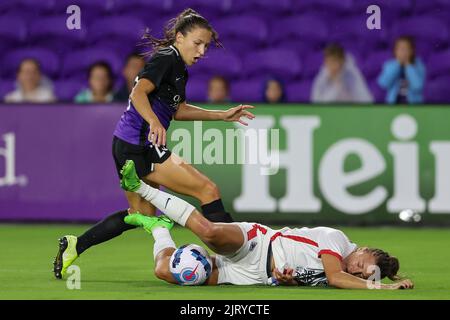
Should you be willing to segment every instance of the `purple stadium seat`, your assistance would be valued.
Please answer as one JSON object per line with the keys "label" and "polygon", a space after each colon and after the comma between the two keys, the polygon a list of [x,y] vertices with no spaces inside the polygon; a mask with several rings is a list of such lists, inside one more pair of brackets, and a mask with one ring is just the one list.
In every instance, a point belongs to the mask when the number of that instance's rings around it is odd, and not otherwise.
{"label": "purple stadium seat", "polygon": [[250,102],[262,102],[263,92],[263,78],[252,78],[254,79],[242,80],[232,82],[231,87],[231,95],[232,101],[239,103]]}
{"label": "purple stadium seat", "polygon": [[325,43],[316,43],[304,41],[289,41],[288,40],[275,44],[269,45],[267,46],[268,48],[273,47],[281,49],[285,49],[289,50],[294,51],[301,56],[304,56],[310,53],[310,52],[321,53],[324,47]]}
{"label": "purple stadium seat", "polygon": [[106,39],[98,42],[96,42],[91,44],[90,47],[97,48],[110,51],[114,53],[123,60],[125,60],[127,55],[133,52],[141,52],[146,51],[146,49],[138,45],[139,40],[130,40],[129,38],[119,37],[110,37]]}
{"label": "purple stadium seat", "polygon": [[134,16],[128,15],[130,16],[125,16],[105,17],[98,19],[92,23],[89,27],[89,39],[94,42],[107,38],[112,37],[118,36],[119,37],[128,38],[133,41],[139,40],[145,30],[145,26],[143,22],[139,19]]}
{"label": "purple stadium seat", "polygon": [[368,81],[369,90],[372,94],[373,96],[375,101],[373,102],[381,104],[384,103],[385,103],[386,98],[386,91],[379,86],[375,78],[370,81]]}
{"label": "purple stadium seat", "polygon": [[186,8],[191,8],[195,10],[208,19],[211,19],[211,17],[215,17],[221,14],[226,14],[230,9],[232,1],[230,0],[178,0],[173,2],[173,6],[172,11],[178,13],[182,11]]}
{"label": "purple stadium seat", "polygon": [[315,53],[311,53],[305,56],[302,61],[303,68],[302,73],[302,77],[311,79],[317,75],[323,62],[323,53],[321,52],[317,52]]}
{"label": "purple stadium seat", "polygon": [[22,42],[26,39],[27,34],[27,30],[25,21],[19,16],[2,15],[0,18],[0,41],[6,41],[16,43],[16,44]]}
{"label": "purple stadium seat", "polygon": [[247,11],[248,13],[261,12],[269,12],[273,15],[274,14],[285,13],[291,10],[294,0],[279,0],[275,1],[271,0],[253,0],[239,1],[233,0],[235,1],[231,1],[231,8],[232,12],[238,12]]}
{"label": "purple stadium seat", "polygon": [[75,80],[72,79],[68,80],[63,80],[55,81],[54,86],[56,95],[60,101],[73,101],[74,97],[84,88],[87,86],[87,83],[84,83],[78,80]]}
{"label": "purple stadium seat", "polygon": [[153,13],[157,13],[161,14],[162,13],[167,12],[173,9],[173,2],[175,1],[169,0],[113,0],[111,10],[118,13],[140,11],[141,8],[147,11],[147,15]]}
{"label": "purple stadium seat", "polygon": [[62,12],[66,13],[67,7],[71,5],[76,5],[80,7],[82,14],[90,12],[101,13],[105,13],[111,9],[113,5],[113,1],[103,1],[81,0],[56,0],[55,3],[55,12]]}
{"label": "purple stadium seat", "polygon": [[207,79],[205,78],[203,79],[195,78],[189,80],[187,86],[186,91],[187,101],[190,102],[194,101],[195,102],[203,102],[207,101],[207,92],[208,86]]}
{"label": "purple stadium seat", "polygon": [[34,20],[29,23],[29,41],[43,45],[47,42],[51,43],[51,42],[55,43],[59,42],[63,45],[75,47],[83,43],[86,33],[86,26],[82,24],[80,29],[69,30],[66,26],[67,17],[63,15],[48,17]]}
{"label": "purple stadium seat", "polygon": [[395,23],[392,29],[391,35],[393,40],[399,36],[407,34],[414,36],[418,42],[423,41],[435,42],[448,43],[449,33],[447,25],[442,21],[433,17],[424,16],[422,17],[413,17],[401,20]]}
{"label": "purple stadium seat", "polygon": [[239,76],[242,70],[242,65],[241,61],[238,56],[229,50],[219,49],[213,49],[208,51],[205,57],[197,63],[194,67],[199,72],[209,75],[219,74],[230,78],[234,78]]}
{"label": "purple stadium seat", "polygon": [[223,49],[220,50],[225,50],[226,52],[230,52],[238,55],[241,57],[245,54],[252,51],[253,50],[255,50],[255,46],[250,43],[243,40],[244,39],[230,38],[224,38],[220,36],[219,41],[222,43]]}
{"label": "purple stadium seat", "polygon": [[301,12],[307,12],[311,10],[311,9],[326,10],[344,12],[349,12],[352,8],[353,4],[353,0],[303,0],[301,1],[293,1],[293,10]]}
{"label": "purple stadium seat", "polygon": [[431,78],[438,77],[436,76],[449,75],[450,73],[450,49],[447,49],[449,50],[434,53],[434,54],[430,55],[430,56],[427,62],[427,75]]}
{"label": "purple stadium seat", "polygon": [[431,14],[438,13],[438,12],[449,8],[450,6],[450,2],[447,0],[430,0],[428,1],[416,1],[415,4],[414,8],[416,13],[418,14],[422,14],[425,12]]}
{"label": "purple stadium seat", "polygon": [[450,76],[449,75],[437,78],[425,84],[425,102],[428,103],[446,103],[446,104],[450,103]]}
{"label": "purple stadium seat", "polygon": [[337,19],[329,23],[329,35],[328,33],[329,40],[343,43],[347,42],[360,44],[361,48],[374,47],[380,42],[386,42],[388,37],[387,28],[382,28],[379,30],[369,30],[366,25],[367,15],[360,14],[355,16],[351,16],[344,19]]}
{"label": "purple stadium seat", "polygon": [[92,46],[99,48],[110,49],[122,57],[126,56],[129,52],[138,51],[137,44],[141,42],[141,38],[146,28],[143,22],[138,18],[130,15],[126,16],[105,17],[95,21],[89,26],[88,39]]}
{"label": "purple stadium seat", "polygon": [[82,25],[88,25],[102,16],[111,12],[113,1],[105,0],[96,1],[88,0],[57,0],[54,7],[54,14],[67,16],[66,11],[69,6],[76,4],[80,8],[81,12],[81,17]]}
{"label": "purple stadium seat", "polygon": [[[369,0],[355,0],[352,6],[356,12],[363,12],[365,13],[368,6],[375,4],[379,6],[381,10],[382,20],[384,12],[389,12],[397,14],[409,12],[413,9],[414,5],[413,0],[397,0],[393,1],[389,0],[375,0],[377,1]],[[419,1],[415,1],[416,4]]]}
{"label": "purple stadium seat", "polygon": [[58,56],[53,52],[49,50],[41,48],[27,48],[23,49],[19,49],[11,51],[5,54],[1,62],[1,68],[0,68],[2,75],[10,78],[15,76],[17,69],[19,66],[21,61],[26,58],[34,58],[39,61],[42,69],[43,73],[50,76],[54,76],[58,74],[60,64]]}
{"label": "purple stadium seat", "polygon": [[57,0],[38,0],[40,1],[32,0],[17,0],[18,5],[22,7],[32,8],[34,11],[38,11],[40,13],[46,13],[52,11],[55,5],[56,1]]}
{"label": "purple stadium seat", "polygon": [[309,103],[310,101],[311,91],[312,85],[312,81],[304,81],[300,82],[296,82],[288,84],[286,88],[286,94],[287,102],[294,103]]}
{"label": "purple stadium seat", "polygon": [[2,0],[4,1],[0,1],[0,12],[3,12],[11,10],[13,8],[17,7],[17,0]]}
{"label": "purple stadium seat", "polygon": [[378,77],[382,70],[383,64],[387,61],[393,58],[392,52],[388,51],[380,51],[378,52],[374,52],[367,56],[362,66],[362,70],[361,70],[365,77],[371,79]]}
{"label": "purple stadium seat", "polygon": [[98,61],[105,61],[109,63],[114,73],[117,75],[120,71],[124,62],[113,52],[109,50],[98,48],[91,49],[84,49],[72,52],[66,55],[63,60],[62,77],[70,77],[75,74],[84,73],[85,75],[90,65]]}
{"label": "purple stadium seat", "polygon": [[214,26],[217,31],[221,37],[228,38],[236,39],[237,38],[241,40],[257,46],[265,43],[268,32],[267,27],[264,21],[257,17],[253,16],[245,16],[240,16],[222,19],[215,22]]}
{"label": "purple stadium seat", "polygon": [[243,67],[244,73],[251,77],[257,74],[264,76],[271,75],[278,76],[283,79],[291,79],[301,75],[300,74],[302,65],[297,53],[291,50],[281,49],[270,49],[266,50],[258,51],[250,53],[245,57]]}
{"label": "purple stadium seat", "polygon": [[305,42],[311,45],[325,41],[328,36],[328,29],[325,21],[314,15],[309,15],[306,14],[302,15],[298,15],[283,19],[276,20],[271,24],[270,33],[270,38],[275,44],[282,41],[291,42]]}
{"label": "purple stadium seat", "polygon": [[6,94],[7,94],[15,89],[15,80],[4,79],[0,79],[0,102],[2,102]]}

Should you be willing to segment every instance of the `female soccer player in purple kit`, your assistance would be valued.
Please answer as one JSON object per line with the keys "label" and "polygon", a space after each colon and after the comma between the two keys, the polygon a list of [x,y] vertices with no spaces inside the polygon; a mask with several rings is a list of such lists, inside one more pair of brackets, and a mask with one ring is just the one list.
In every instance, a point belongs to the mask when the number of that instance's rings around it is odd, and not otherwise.
{"label": "female soccer player in purple kit", "polygon": [[[154,50],[150,59],[138,76],[130,97],[128,107],[120,119],[114,132],[113,145],[113,155],[119,177],[121,169],[127,159],[132,159],[136,165],[136,170],[140,178],[155,187],[161,185],[179,193],[197,198],[202,203],[202,212],[208,220],[215,222],[232,222],[232,218],[224,209],[218,188],[211,180],[166,148],[166,132],[172,119],[185,121],[194,120],[211,120],[234,121],[247,125],[241,118],[253,119],[254,115],[246,109],[254,107],[243,104],[225,111],[207,110],[186,103],[185,87],[188,79],[187,66],[191,66],[204,56],[212,40],[218,46],[220,46],[217,33],[206,19],[191,9],[187,9],[170,21],[165,29],[164,39],[158,39],[148,34],[145,37]],[[92,246],[109,240],[134,227],[124,223],[124,216],[138,212],[145,215],[155,215],[155,207],[135,193],[126,192],[129,208],[112,214],[92,227],[79,237],[67,235],[59,239],[59,249],[54,262],[54,273],[56,278],[63,278],[67,269],[80,254]]]}

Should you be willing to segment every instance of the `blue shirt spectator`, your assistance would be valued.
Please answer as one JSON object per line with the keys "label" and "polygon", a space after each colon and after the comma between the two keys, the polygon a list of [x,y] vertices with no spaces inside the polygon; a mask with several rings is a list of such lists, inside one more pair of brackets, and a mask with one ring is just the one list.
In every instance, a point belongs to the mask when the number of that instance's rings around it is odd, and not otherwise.
{"label": "blue shirt spectator", "polygon": [[75,100],[76,103],[108,103],[113,101],[113,74],[111,68],[107,62],[100,61],[91,65],[88,72],[88,78],[89,88],[81,91],[76,95]]}
{"label": "blue shirt spectator", "polygon": [[409,37],[401,37],[396,40],[394,52],[395,58],[384,63],[382,71],[378,78],[378,84],[383,88],[387,90],[386,98],[386,102],[390,104],[402,104],[407,103],[411,104],[424,103],[423,92],[425,81],[426,69],[420,58],[415,57],[415,46],[413,40]]}

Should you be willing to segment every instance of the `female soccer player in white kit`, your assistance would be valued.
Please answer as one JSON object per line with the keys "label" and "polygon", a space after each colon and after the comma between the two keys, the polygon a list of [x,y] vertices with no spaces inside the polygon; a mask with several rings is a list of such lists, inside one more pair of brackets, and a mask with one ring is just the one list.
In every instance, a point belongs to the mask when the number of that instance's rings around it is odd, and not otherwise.
{"label": "female soccer player in white kit", "polygon": [[[139,179],[135,171],[134,162],[128,159],[123,168],[121,184],[123,189],[136,193],[154,205],[177,223],[190,229],[212,250],[216,253],[212,273],[205,283],[209,285],[227,284],[244,285],[268,284],[318,286],[331,286],[341,288],[359,288],[402,289],[413,288],[413,283],[408,279],[401,280],[397,275],[399,267],[398,259],[381,250],[358,246],[350,241],[342,231],[328,227],[306,228],[284,228],[278,231],[256,223],[213,223],[202,216],[192,205],[177,197],[154,188]],[[155,239],[154,250],[156,277],[171,283],[177,283],[169,270],[169,260],[176,247],[163,219],[135,214],[125,217],[127,223],[143,227],[151,231]],[[391,284],[373,283],[387,276],[392,280],[400,280]]]}

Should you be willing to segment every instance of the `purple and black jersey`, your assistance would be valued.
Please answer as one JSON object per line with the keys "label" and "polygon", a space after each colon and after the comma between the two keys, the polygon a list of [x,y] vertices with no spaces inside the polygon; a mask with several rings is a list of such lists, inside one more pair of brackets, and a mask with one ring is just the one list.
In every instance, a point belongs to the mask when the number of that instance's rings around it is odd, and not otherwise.
{"label": "purple and black jersey", "polygon": [[[137,80],[144,78],[150,80],[155,86],[155,90],[148,95],[148,98],[153,111],[163,126],[167,130],[173,117],[177,110],[179,104],[186,100],[185,89],[188,78],[187,68],[181,57],[180,52],[173,46],[171,46],[157,51],[146,64],[144,68],[138,75]],[[149,145],[148,136],[150,128],[148,124],[137,111],[129,99],[129,104],[126,110],[119,120],[113,135],[129,143],[137,145]]]}

